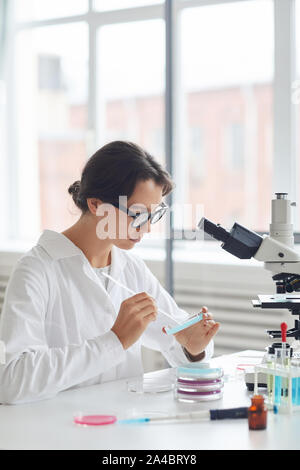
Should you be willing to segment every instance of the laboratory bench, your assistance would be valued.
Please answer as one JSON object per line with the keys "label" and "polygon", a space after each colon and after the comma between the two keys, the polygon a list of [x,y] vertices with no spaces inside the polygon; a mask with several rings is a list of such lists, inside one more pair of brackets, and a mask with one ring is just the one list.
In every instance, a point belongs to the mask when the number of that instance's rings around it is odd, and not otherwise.
{"label": "laboratory bench", "polygon": [[[222,366],[225,374],[224,393],[222,398],[214,401],[197,403],[179,403],[175,400],[173,391],[157,393],[137,393],[128,390],[128,383],[133,379],[124,379],[83,388],[71,389],[60,393],[54,398],[26,404],[0,406],[0,449],[36,449],[52,450],[56,449],[99,450],[158,450],[247,449],[267,450],[276,449],[300,449],[299,435],[299,412],[292,415],[268,412],[267,426],[265,430],[249,431],[247,419],[226,420],[218,421],[173,422],[137,424],[114,424],[102,426],[90,426],[86,427],[74,424],[73,419],[78,413],[115,415],[119,418],[143,416],[160,416],[190,411],[249,406],[252,393],[247,390],[243,376],[244,368],[261,361],[262,352],[248,350],[238,353],[216,357],[209,362],[213,365]],[[161,382],[173,372],[169,369],[153,372],[144,375]]]}

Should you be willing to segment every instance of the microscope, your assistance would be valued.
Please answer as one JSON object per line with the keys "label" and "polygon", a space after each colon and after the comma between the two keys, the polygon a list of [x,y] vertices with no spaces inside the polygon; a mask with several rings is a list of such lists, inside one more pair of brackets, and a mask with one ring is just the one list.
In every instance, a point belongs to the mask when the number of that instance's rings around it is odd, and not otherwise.
{"label": "microscope", "polygon": [[[198,228],[222,243],[221,247],[228,252],[241,259],[248,259],[252,258],[264,262],[264,266],[271,274],[276,286],[276,293],[269,295],[258,295],[258,300],[252,300],[253,307],[265,309],[287,309],[296,317],[294,328],[287,330],[287,336],[300,340],[300,256],[294,248],[293,225],[291,221],[291,215],[292,207],[296,205],[290,201],[287,193],[276,193],[272,203],[272,216],[269,235],[260,235],[236,223],[229,231],[203,217],[198,224]],[[281,338],[281,330],[266,330],[271,338]]]}

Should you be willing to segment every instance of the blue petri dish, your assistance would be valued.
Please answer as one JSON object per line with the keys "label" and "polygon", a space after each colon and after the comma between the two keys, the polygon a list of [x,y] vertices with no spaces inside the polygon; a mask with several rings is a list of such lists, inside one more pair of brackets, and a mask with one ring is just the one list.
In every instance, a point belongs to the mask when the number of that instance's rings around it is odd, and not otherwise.
{"label": "blue petri dish", "polygon": [[218,379],[223,377],[224,373],[223,369],[219,367],[215,368],[211,368],[206,362],[202,364],[196,364],[198,365],[190,364],[185,364],[187,365],[177,367],[176,372],[177,377],[182,379],[189,380],[211,380]]}

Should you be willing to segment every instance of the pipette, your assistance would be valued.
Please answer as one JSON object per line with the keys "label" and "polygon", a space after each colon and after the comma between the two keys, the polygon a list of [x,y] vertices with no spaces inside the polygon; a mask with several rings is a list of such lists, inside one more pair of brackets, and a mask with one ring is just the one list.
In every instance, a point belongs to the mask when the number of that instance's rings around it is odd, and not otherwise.
{"label": "pipette", "polygon": [[[171,334],[175,334],[180,331],[189,327],[197,323],[203,319],[203,314],[199,313],[188,318],[187,319],[187,320],[182,323],[178,322],[173,316],[166,312],[160,309],[158,309],[158,311],[169,318],[174,322],[176,323],[176,326],[172,328],[166,329],[164,329],[165,333],[169,335]],[[136,292],[129,288],[106,273],[102,272],[100,273],[133,295],[136,295]]]}
{"label": "pipette", "polygon": [[[115,279],[111,276],[106,273],[102,272],[100,273],[115,283],[133,295],[136,295],[136,292],[124,285]],[[177,324],[180,325],[180,323],[172,316],[168,313],[160,309],[158,311],[171,319]]]}
{"label": "pipette", "polygon": [[238,408],[204,410],[196,412],[178,414],[151,418],[147,417],[133,418],[117,420],[116,416],[106,415],[82,415],[80,414],[74,417],[74,423],[87,426],[105,425],[117,423],[118,424],[133,424],[156,423],[172,421],[175,422],[198,421],[213,420],[236,419],[248,418],[248,407],[240,407]]}
{"label": "pipette", "polygon": [[[164,329],[165,333],[169,335],[178,333],[178,332],[191,326],[197,323],[203,319],[203,314],[199,313],[195,315],[190,316],[187,320],[182,323],[178,322],[173,316],[166,312],[160,309],[158,309],[158,311],[169,318],[174,322],[176,323],[176,326],[172,328],[166,329]],[[106,273],[102,272],[100,273],[133,295],[136,295],[136,292],[126,286],[115,279],[111,276]]]}
{"label": "pipette", "polygon": [[285,361],[286,357],[286,349],[287,351],[286,344],[287,327],[287,323],[283,322],[281,324],[282,345],[282,352],[283,366]]}
{"label": "pipette", "polygon": [[[284,367],[288,365],[288,358],[287,354],[289,354],[289,351],[287,351],[286,344],[287,326],[288,328],[287,323],[283,322],[281,324],[282,345],[282,366]],[[282,381],[282,385],[283,389],[281,393],[284,399],[287,399],[288,395],[288,389],[289,383],[287,379],[283,377]]]}
{"label": "pipette", "polygon": [[117,421],[120,424],[134,424],[155,422],[170,421],[174,421],[178,422],[185,421],[189,421],[208,420],[206,419],[213,420],[233,419],[248,418],[248,407],[239,407],[241,408],[221,409],[203,410],[195,412],[177,414],[168,416],[156,417],[148,418],[150,417],[133,418],[125,419]]}

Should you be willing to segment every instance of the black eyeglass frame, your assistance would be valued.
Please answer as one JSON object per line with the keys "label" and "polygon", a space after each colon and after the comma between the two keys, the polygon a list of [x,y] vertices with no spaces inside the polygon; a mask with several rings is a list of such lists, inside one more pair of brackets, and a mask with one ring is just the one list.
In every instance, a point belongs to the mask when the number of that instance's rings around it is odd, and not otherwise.
{"label": "black eyeglass frame", "polygon": [[[150,223],[157,223],[163,216],[166,212],[168,208],[168,205],[163,202],[156,207],[156,209],[152,212],[146,211],[142,211],[135,213],[131,211],[125,206],[119,203],[110,203],[110,204],[126,213],[129,216],[133,218],[132,225],[135,228],[139,228],[147,223],[150,218]],[[134,226],[134,220],[138,218],[141,214],[146,214],[147,212],[148,216],[146,220],[142,223],[137,226]],[[161,214],[159,218],[154,222],[152,222],[154,215],[158,213],[161,210]]]}

